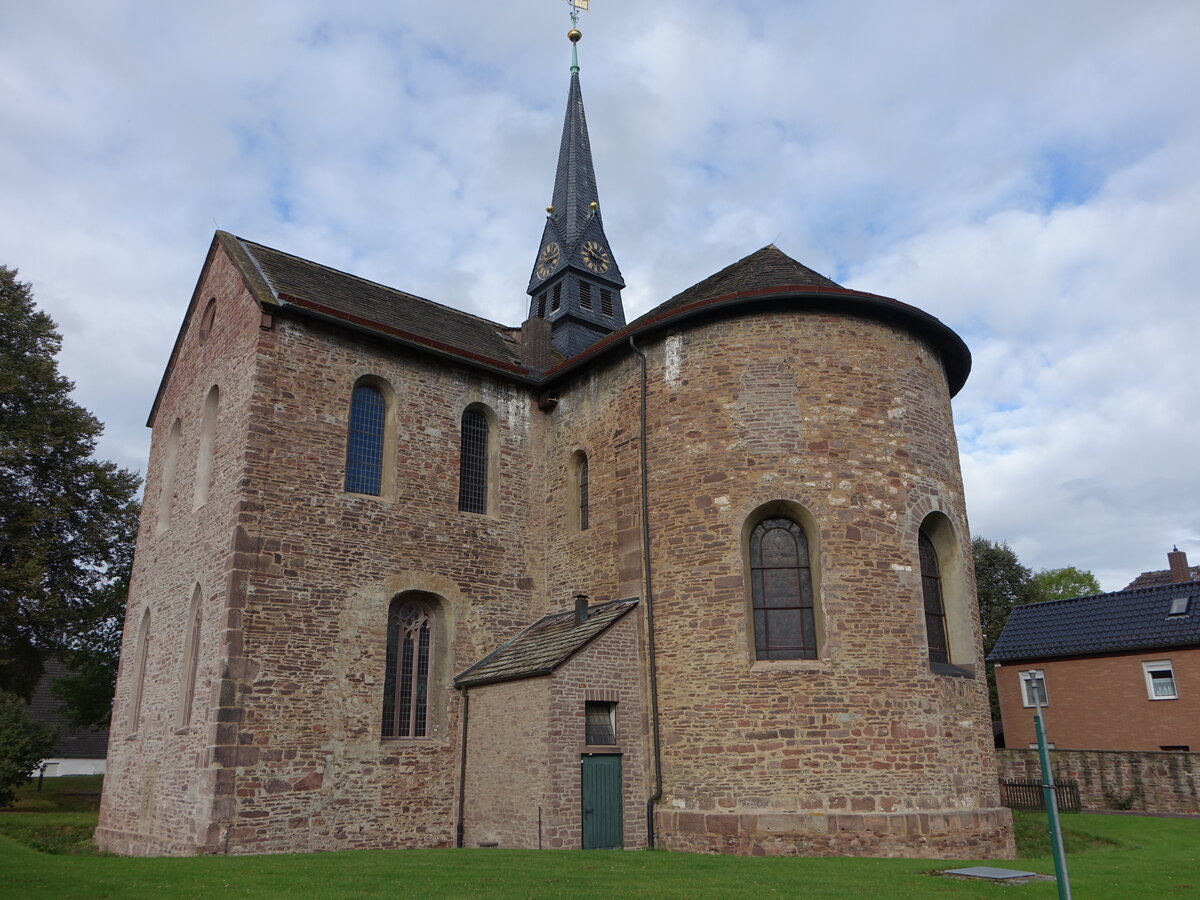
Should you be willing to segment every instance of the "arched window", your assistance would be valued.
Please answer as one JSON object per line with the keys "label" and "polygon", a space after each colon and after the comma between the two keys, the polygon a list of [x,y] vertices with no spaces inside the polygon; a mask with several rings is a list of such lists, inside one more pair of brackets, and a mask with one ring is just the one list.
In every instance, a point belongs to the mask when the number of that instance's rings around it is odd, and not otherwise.
{"label": "arched window", "polygon": [[386,416],[386,402],[382,391],[373,385],[360,383],[354,387],[351,401],[346,460],[345,491],[378,496],[381,492],[381,480],[383,465]]}
{"label": "arched window", "polygon": [[155,532],[162,533],[167,529],[174,506],[175,482],[179,450],[181,439],[181,420],[177,418],[172,425],[163,451]]}
{"label": "arched window", "polygon": [[382,719],[382,737],[418,738],[427,736],[429,728],[430,680],[434,634],[434,618],[432,610],[424,601],[399,597],[392,602],[389,612],[387,632],[386,667]]}
{"label": "arched window", "polygon": [[193,707],[200,649],[202,613],[202,590],[198,583],[194,589],[189,614],[187,637],[184,648],[180,688],[180,701],[177,728],[187,728],[190,722]]}
{"label": "arched window", "polygon": [[459,510],[477,513],[487,513],[488,485],[488,421],[484,413],[476,409],[468,409],[463,414],[461,423],[460,479]]}
{"label": "arched window", "polygon": [[209,299],[205,308],[202,314],[199,331],[199,343],[202,345],[206,343],[212,331],[215,321],[216,298],[214,297]]}
{"label": "arched window", "polygon": [[575,466],[578,512],[578,526],[580,531],[589,529],[589,468],[587,456],[581,450],[575,454]]}
{"label": "arched window", "polygon": [[800,525],[788,518],[767,518],[756,526],[750,536],[750,562],[756,655],[761,660],[796,659],[815,659],[817,655],[817,640],[813,604],[812,578],[807,537]]}
{"label": "arched window", "polygon": [[135,733],[139,730],[143,699],[148,663],[151,617],[148,607],[143,614],[138,641],[137,660],[137,673],[134,685],[134,693],[130,707],[129,726],[129,731]]}
{"label": "arched window", "polygon": [[937,553],[933,543],[923,530],[918,534],[918,543],[923,593],[925,620],[930,663],[950,664],[950,660],[941,577]]}
{"label": "arched window", "polygon": [[216,426],[220,392],[218,386],[214,385],[210,390],[206,398],[203,411],[198,451],[194,490],[194,508],[199,509],[207,502],[212,480],[213,461]]}

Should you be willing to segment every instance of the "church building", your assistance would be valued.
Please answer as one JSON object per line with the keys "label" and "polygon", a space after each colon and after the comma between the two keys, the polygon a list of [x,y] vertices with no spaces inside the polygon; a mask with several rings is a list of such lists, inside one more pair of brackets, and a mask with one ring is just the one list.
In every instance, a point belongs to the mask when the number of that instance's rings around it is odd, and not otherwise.
{"label": "church building", "polygon": [[902,301],[844,288],[768,245],[626,323],[621,272],[604,228],[574,50],[552,205],[533,255],[527,320],[508,327],[224,232],[216,232],[148,419],[153,438],[127,614],[97,843],[117,854],[234,854],[415,847],[660,848],[705,852],[998,858],[1013,854],[1010,816],[998,799],[967,519],[950,402],[971,369],[967,346],[940,320]]}

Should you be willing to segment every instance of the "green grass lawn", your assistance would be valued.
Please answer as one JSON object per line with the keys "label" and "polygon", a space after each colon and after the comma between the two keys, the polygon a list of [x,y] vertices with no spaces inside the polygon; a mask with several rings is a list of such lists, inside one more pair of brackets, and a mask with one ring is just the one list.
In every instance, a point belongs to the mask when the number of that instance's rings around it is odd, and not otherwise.
{"label": "green grass lawn", "polygon": [[[95,824],[96,780],[62,778],[46,781],[41,795],[25,788],[13,810],[0,813],[0,895],[17,898],[168,898],[205,896],[251,898],[299,897],[310,898],[410,897],[425,898],[679,898],[799,897],[808,898],[1057,898],[1052,882],[1005,886],[930,876],[929,871],[955,867],[952,861],[839,858],[744,858],[661,852],[510,851],[506,850],[365,851],[273,856],[136,859],[92,855],[86,838]],[[1074,815],[1065,818],[1073,895],[1081,900],[1200,897],[1200,819],[1167,819],[1128,816]],[[1022,860],[992,864],[1053,873],[1042,816],[1017,814]]]}

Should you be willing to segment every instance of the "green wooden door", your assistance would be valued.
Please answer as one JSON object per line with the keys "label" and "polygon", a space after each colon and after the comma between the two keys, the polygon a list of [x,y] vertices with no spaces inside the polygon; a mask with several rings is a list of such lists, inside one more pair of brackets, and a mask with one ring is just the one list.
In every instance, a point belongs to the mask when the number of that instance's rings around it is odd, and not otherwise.
{"label": "green wooden door", "polygon": [[582,830],[582,849],[617,849],[623,847],[622,804],[622,768],[620,755],[586,755],[581,758]]}

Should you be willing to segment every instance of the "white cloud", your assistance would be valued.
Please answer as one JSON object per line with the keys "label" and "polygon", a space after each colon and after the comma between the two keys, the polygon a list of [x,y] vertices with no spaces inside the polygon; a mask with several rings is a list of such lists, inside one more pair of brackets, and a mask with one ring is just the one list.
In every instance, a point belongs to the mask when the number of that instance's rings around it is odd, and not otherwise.
{"label": "white cloud", "polygon": [[[1200,557],[1195,468],[1197,407],[1194,356],[1199,127],[1192,87],[1200,81],[1200,8],[1191,0],[1067,0],[1049,5],[995,0],[967,4],[673,0],[654,4],[597,3],[584,18],[583,80],[607,230],[627,280],[626,307],[632,316],[772,240],[803,262],[852,286],[898,297],[929,310],[965,335],[976,367],[956,406],[973,527],[981,534],[1011,541],[1030,565],[1085,565],[1113,589],[1143,568],[1160,567],[1172,542]],[[566,5],[529,0],[489,5],[261,0],[180,7],[137,0],[45,1],[0,8],[0,255],[21,270],[65,334],[63,365],[82,401],[109,425],[100,450],[127,466],[142,467],[149,442],[143,422],[214,226],[512,324],[525,317],[525,286],[550,189],[567,82]]]}

